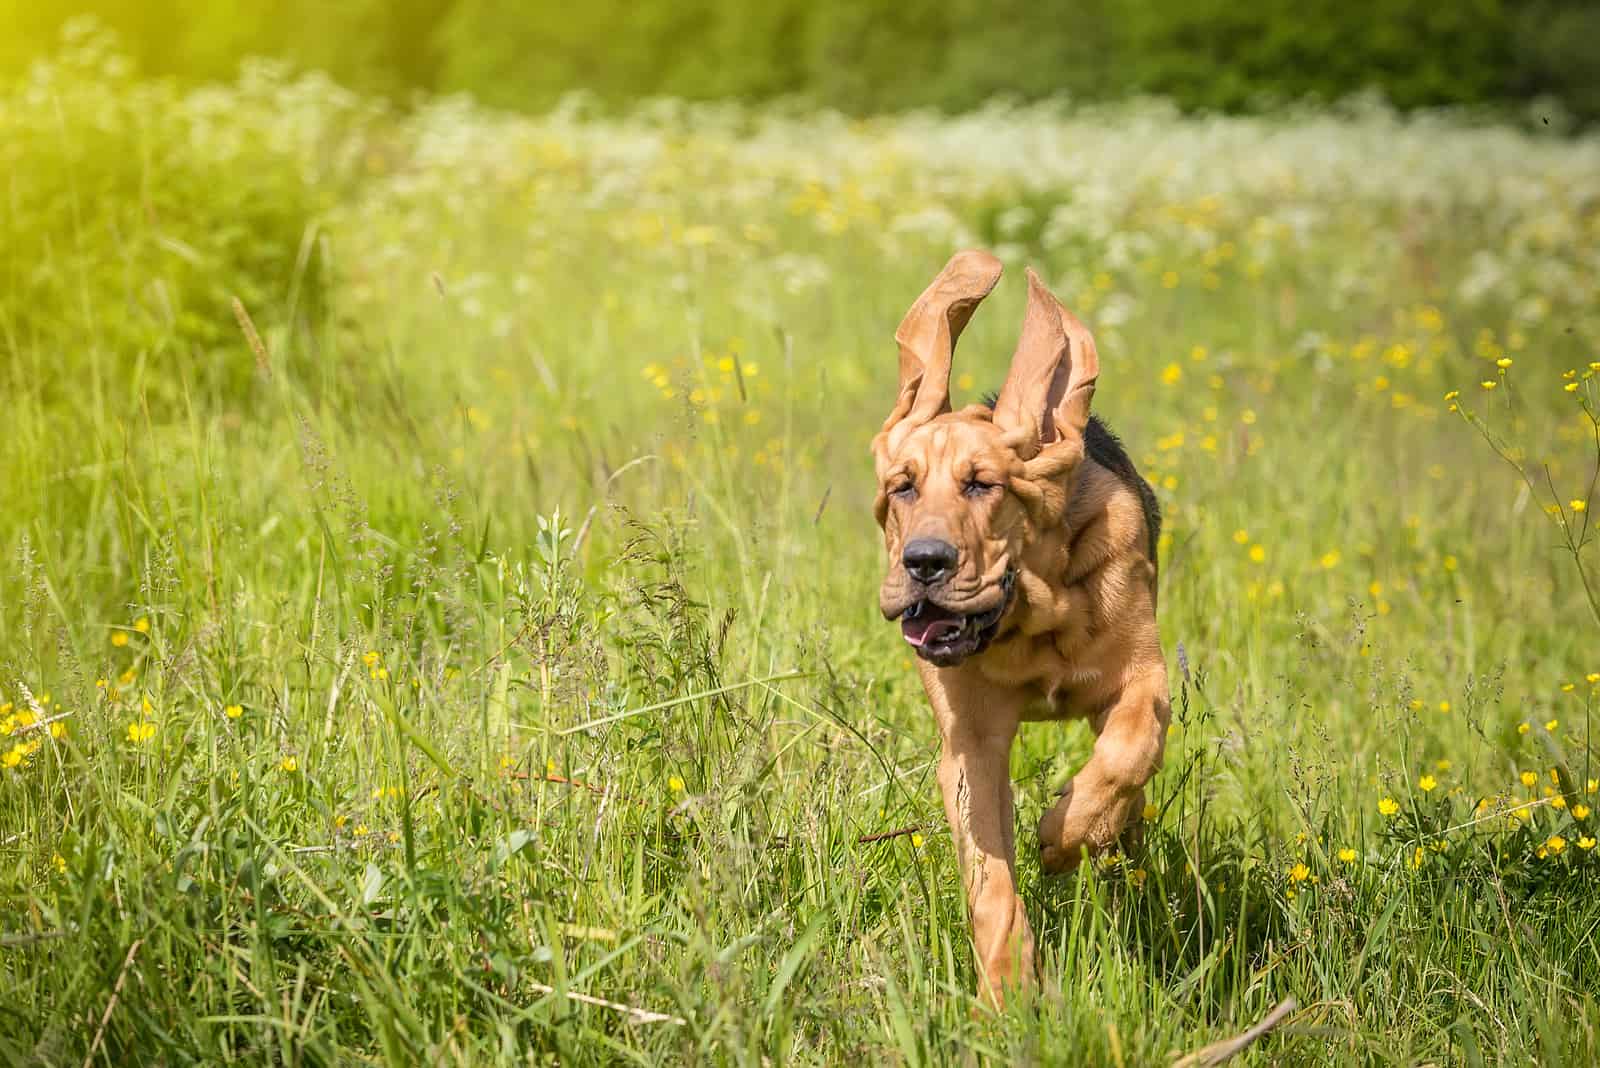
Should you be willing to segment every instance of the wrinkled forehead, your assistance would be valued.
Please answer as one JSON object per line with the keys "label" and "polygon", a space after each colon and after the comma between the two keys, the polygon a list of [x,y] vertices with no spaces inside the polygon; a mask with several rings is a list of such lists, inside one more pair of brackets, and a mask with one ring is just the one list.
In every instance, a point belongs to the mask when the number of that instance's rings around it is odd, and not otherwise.
{"label": "wrinkled forehead", "polygon": [[959,413],[947,413],[936,417],[908,434],[891,459],[892,467],[913,467],[920,471],[961,473],[984,461],[1004,465],[1012,454],[1003,441],[1003,432],[988,419]]}

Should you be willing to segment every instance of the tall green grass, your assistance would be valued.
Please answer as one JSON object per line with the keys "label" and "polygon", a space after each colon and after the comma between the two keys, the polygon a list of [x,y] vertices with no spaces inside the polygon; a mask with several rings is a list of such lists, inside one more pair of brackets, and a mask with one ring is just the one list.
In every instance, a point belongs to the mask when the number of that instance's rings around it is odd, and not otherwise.
{"label": "tall green grass", "polygon": [[[1246,1060],[1586,1064],[1596,1059],[1596,900],[1590,724],[1597,625],[1545,506],[1440,399],[1449,388],[1548,479],[1591,566],[1592,428],[1577,405],[1594,401],[1597,144],[1374,114],[1203,122],[1145,110],[1067,115],[1044,109],[862,122],[666,105],[615,121],[567,110],[523,120],[441,100],[403,117],[264,69],[237,86],[190,94],[117,76],[112,55],[64,58],[0,98],[0,336],[5,352],[0,497],[0,759],[0,1054],[15,1062],[641,1061],[1154,1063],[1245,1029],[1287,995],[1302,1006]],[[1164,498],[1161,623],[1173,667],[1177,718],[1142,849],[1068,879],[1044,879],[1026,848],[1018,868],[1043,953],[1043,993],[999,1017],[978,1009],[959,884],[933,781],[934,731],[906,655],[873,610],[881,560],[865,446],[893,391],[892,324],[953,247],[976,242],[1038,268],[1096,331],[1105,362],[1097,403]],[[1089,750],[1083,726],[1038,725],[1023,735],[1012,762],[1022,835]],[[1004,282],[958,354],[958,397],[998,382],[1020,317],[1021,292]]]}

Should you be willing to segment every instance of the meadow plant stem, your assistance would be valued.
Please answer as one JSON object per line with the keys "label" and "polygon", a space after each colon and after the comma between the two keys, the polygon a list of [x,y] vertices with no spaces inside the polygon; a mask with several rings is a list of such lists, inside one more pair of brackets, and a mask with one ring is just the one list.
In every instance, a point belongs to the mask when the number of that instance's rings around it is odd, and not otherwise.
{"label": "meadow plant stem", "polygon": [[[812,673],[793,671],[704,690],[599,718],[552,732],[556,737],[571,735],[652,712],[661,711],[696,701],[727,694],[758,686],[767,688],[771,683],[794,680],[807,677]],[[523,729],[542,729],[528,724],[512,724]]]}
{"label": "meadow plant stem", "polygon": [[104,1012],[101,1017],[83,1064],[83,1068],[90,1068],[102,1044],[106,1029],[117,1006],[127,976],[136,955],[144,940],[142,937],[133,942],[130,946],[115,981]]}
{"label": "meadow plant stem", "polygon": [[1279,1002],[1259,1023],[1237,1036],[1205,1047],[1174,1062],[1171,1068],[1199,1068],[1220,1065],[1242,1052],[1249,1046],[1276,1028],[1299,1007],[1297,1000],[1291,996]]}
{"label": "meadow plant stem", "polygon": [[[1550,495],[1558,527],[1562,534],[1564,547],[1572,559],[1593,621],[1600,629],[1600,600],[1593,587],[1582,554],[1587,532],[1588,509],[1584,509],[1582,534],[1575,539],[1572,532],[1572,523],[1546,466],[1546,488]],[[1461,407],[1459,411],[1462,417],[1483,439],[1497,456],[1515,471],[1535,500],[1539,495],[1538,487],[1524,466],[1488,428],[1481,418]],[[1595,469],[1591,477],[1587,502],[1593,500],[1595,487],[1600,478],[1600,422],[1586,402],[1583,409],[1592,424],[1596,445]]]}

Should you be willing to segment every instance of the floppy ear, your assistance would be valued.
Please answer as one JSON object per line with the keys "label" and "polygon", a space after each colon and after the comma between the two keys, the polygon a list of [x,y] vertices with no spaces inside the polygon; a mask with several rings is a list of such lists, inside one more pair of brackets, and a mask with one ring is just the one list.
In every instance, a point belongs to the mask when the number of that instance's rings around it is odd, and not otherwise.
{"label": "floppy ear", "polygon": [[[1003,270],[999,259],[979,249],[956,253],[905,315],[894,335],[899,347],[899,393],[894,410],[882,428],[886,433],[899,426],[897,437],[949,409],[949,382],[954,345],[979,303],[995,287]],[[891,451],[897,441],[889,441]]]}
{"label": "floppy ear", "polygon": [[1056,445],[1081,445],[1098,373],[1098,356],[1090,331],[1057,300],[1030,267],[1027,274],[1029,288],[1023,327],[1008,375],[998,395],[993,420],[1016,439],[1016,446],[1025,461]]}

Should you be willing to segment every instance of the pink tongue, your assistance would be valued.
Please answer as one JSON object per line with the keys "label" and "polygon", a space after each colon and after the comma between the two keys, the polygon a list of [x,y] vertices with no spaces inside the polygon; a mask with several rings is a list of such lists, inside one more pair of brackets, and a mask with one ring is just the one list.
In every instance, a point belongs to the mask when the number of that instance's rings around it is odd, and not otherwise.
{"label": "pink tongue", "polygon": [[952,637],[960,632],[962,625],[960,618],[926,603],[917,618],[902,618],[902,632],[906,641],[916,648]]}

